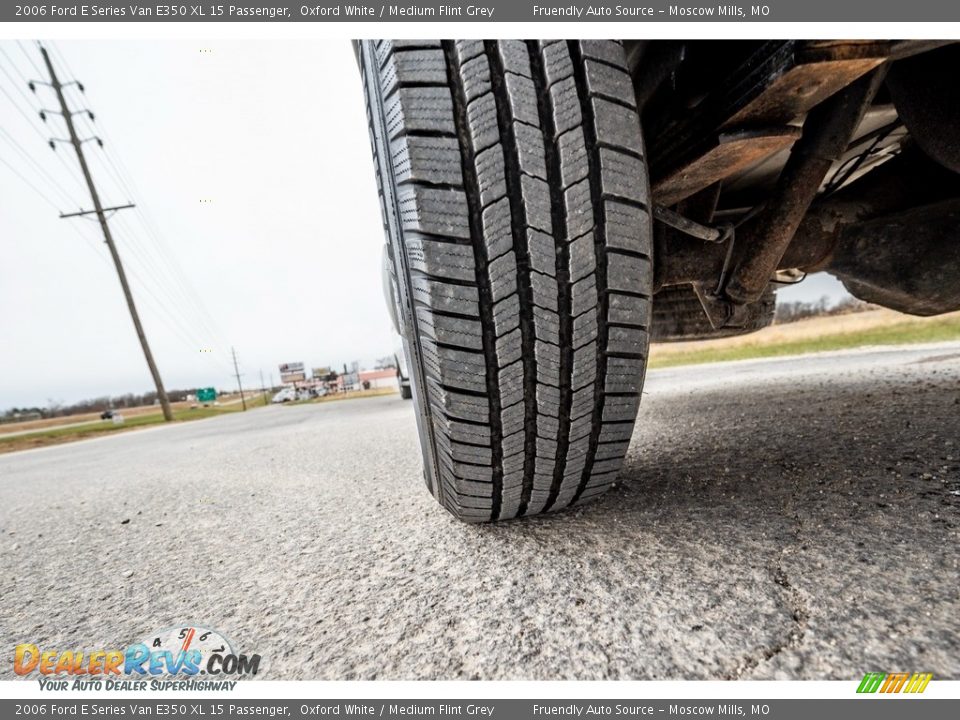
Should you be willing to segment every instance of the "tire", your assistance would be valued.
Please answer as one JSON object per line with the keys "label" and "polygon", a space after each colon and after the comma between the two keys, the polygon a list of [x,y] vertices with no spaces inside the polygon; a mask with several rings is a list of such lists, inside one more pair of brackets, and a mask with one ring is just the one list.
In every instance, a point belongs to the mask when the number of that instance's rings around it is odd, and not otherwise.
{"label": "tire", "polygon": [[401,383],[400,388],[400,395],[403,400],[408,400],[413,398],[412,391],[410,385],[406,383]]}
{"label": "tire", "polygon": [[484,522],[556,510],[601,494],[614,482],[631,438],[646,366],[652,276],[648,178],[638,116],[622,47],[613,41],[402,41],[361,41],[359,52],[385,228],[398,292],[401,327],[408,354],[427,484],[440,503],[461,521]]}
{"label": "tire", "polygon": [[748,334],[771,325],[775,314],[776,298],[775,291],[769,286],[759,300],[748,307],[748,312],[741,326],[733,327],[713,328],[692,285],[666,286],[656,293],[653,299],[651,338],[652,342],[671,342],[716,339]]}

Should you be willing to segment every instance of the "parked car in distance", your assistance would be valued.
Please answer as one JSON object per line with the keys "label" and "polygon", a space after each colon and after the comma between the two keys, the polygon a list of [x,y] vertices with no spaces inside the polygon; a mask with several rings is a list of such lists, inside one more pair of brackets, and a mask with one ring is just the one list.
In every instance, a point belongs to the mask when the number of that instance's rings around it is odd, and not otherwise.
{"label": "parked car in distance", "polygon": [[108,409],[101,412],[100,417],[101,420],[108,420],[114,418],[114,410]]}
{"label": "parked car in distance", "polygon": [[293,401],[297,399],[297,394],[295,388],[284,388],[273,397],[271,402],[277,404]]}

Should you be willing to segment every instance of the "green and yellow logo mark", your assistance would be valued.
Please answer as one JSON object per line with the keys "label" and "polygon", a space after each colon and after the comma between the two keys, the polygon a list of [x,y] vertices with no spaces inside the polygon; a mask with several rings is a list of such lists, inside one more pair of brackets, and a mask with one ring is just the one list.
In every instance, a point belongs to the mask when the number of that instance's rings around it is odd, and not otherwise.
{"label": "green and yellow logo mark", "polygon": [[866,673],[857,689],[856,693],[923,693],[932,678],[932,673]]}

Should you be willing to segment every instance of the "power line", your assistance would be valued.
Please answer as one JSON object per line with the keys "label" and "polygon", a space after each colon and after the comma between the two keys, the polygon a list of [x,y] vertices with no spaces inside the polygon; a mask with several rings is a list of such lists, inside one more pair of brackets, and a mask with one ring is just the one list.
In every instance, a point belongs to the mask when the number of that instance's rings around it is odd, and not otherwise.
{"label": "power line", "polygon": [[[97,129],[107,142],[99,156],[106,161],[104,165],[117,183],[119,189],[126,194],[129,199],[138,201],[134,211],[147,234],[151,237],[153,244],[144,243],[145,252],[153,252],[161,267],[167,267],[167,273],[177,287],[188,307],[197,311],[200,323],[212,337],[216,337],[222,346],[227,344],[216,320],[209,312],[199,294],[189,281],[182,267],[163,239],[156,222],[143,202],[143,196],[132,175],[120,156],[113,148],[117,147],[107,129],[99,121]],[[68,72],[73,72],[63,53],[55,43],[49,42],[51,48]],[[128,229],[129,237],[136,238],[136,234]]]}
{"label": "power line", "polygon": [[0,135],[24,158],[55,188],[66,201],[65,207],[80,206],[72,200],[70,195],[51,174],[22,148],[22,147],[4,128],[0,127]]}
{"label": "power line", "polygon": [[15,175],[29,187],[32,189],[59,213],[60,211],[56,204],[42,191],[38,188],[2,157],[0,157],[0,162],[7,166]]}
{"label": "power line", "polygon": [[[130,273],[140,284],[148,299],[147,305],[157,314],[157,318],[183,342],[185,347],[195,352],[202,346],[187,328],[179,323],[177,317],[168,310],[164,301],[157,297],[143,277],[134,269],[130,267]],[[6,160],[0,157],[0,162],[11,170],[23,183],[37,194],[42,200],[59,213],[59,208],[45,193]],[[98,251],[98,242],[86,233],[87,228],[70,224],[69,226],[86,244],[97,257],[109,267],[110,263],[105,256]],[[227,375],[232,375],[232,371],[226,363],[217,358],[218,362]]]}
{"label": "power line", "polygon": [[[148,305],[154,309],[161,321],[187,346],[197,351],[202,347],[220,346],[221,351],[226,344],[220,339],[212,345],[209,341],[198,342],[192,331],[181,322],[183,318],[189,316],[194,324],[212,339],[220,334],[215,328],[215,322],[200,302],[194,290],[183,282],[181,271],[175,259],[163,252],[165,248],[157,237],[159,249],[148,243],[139,243],[137,233],[130,229],[124,218],[118,216],[117,220],[129,241],[128,247],[145,271],[146,279],[131,265],[130,272],[149,300]],[[7,141],[34,166],[40,176],[66,200],[68,207],[76,204],[62,185],[20,146],[12,136],[7,134]],[[119,188],[131,196],[130,183],[123,178],[123,172],[108,153],[101,155],[110,163],[103,166],[109,169]],[[59,210],[56,203],[49,196],[9,163],[5,162],[11,171],[52,207]],[[0,86],[15,108],[46,143],[43,134],[6,89]],[[158,235],[137,207],[143,227],[151,234]],[[72,226],[85,241],[96,251],[97,244],[75,226]],[[62,155],[58,154],[58,159],[76,179],[76,170],[68,165]],[[18,75],[23,76],[8,54],[0,48],[4,56]],[[35,70],[35,64],[23,44],[17,43]],[[20,89],[20,96],[32,110],[30,97]],[[158,284],[156,293],[147,278],[165,281]],[[20,86],[4,67],[4,73],[15,86]],[[171,312],[171,307],[180,305],[185,311]],[[57,52],[65,67],[69,67],[61,53]],[[216,359],[219,364],[223,356],[218,353]],[[197,314],[195,305],[199,305],[200,315]],[[164,275],[171,277],[173,282],[167,281]],[[153,252],[161,264],[156,264]],[[28,83],[23,77],[23,85]],[[166,298],[158,297],[158,292]],[[103,254],[97,253],[103,260]]]}
{"label": "power line", "polygon": [[32,67],[37,76],[39,77],[43,75],[43,73],[27,50],[23,43],[18,39],[16,43],[23,53]]}
{"label": "power line", "polygon": [[[124,218],[118,218],[119,226],[124,230],[131,247],[137,252],[138,258],[150,272],[151,276],[166,275],[164,290],[175,304],[180,304],[193,319],[196,324],[222,349],[227,345],[216,321],[206,308],[199,295],[186,278],[186,274],[162,239],[155,223],[142,206],[142,202],[138,202],[134,210],[143,228],[154,242],[140,242],[140,234],[134,231]],[[101,122],[94,128],[108,141],[101,152],[93,156],[102,160],[101,166],[108,170],[118,189],[131,199],[142,201],[143,197],[121,159],[111,148],[116,146]],[[69,73],[72,69],[63,54],[55,44],[47,43]]]}
{"label": "power line", "polygon": [[[28,109],[37,114],[33,117],[22,109],[19,103],[4,87],[0,86],[0,89],[18,112],[38,135],[45,145],[49,144],[49,140],[42,127],[37,121],[40,112],[35,108],[31,99],[20,86],[28,86],[28,81],[1,46],[0,50],[13,68],[16,74],[20,76],[21,82],[20,84],[9,74],[4,66],[0,64],[0,68],[23,99]],[[57,153],[56,158],[64,167],[72,179],[77,182],[82,182],[76,170],[70,166],[62,156]]]}

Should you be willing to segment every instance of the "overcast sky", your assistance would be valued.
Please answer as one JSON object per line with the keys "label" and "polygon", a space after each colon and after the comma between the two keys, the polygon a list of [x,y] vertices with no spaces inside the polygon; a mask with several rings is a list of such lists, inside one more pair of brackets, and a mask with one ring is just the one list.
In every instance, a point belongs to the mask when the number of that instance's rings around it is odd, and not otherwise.
{"label": "overcast sky", "polygon": [[[361,360],[365,364],[394,351],[394,338],[381,291],[380,252],[383,240],[358,72],[349,42],[217,42],[60,42],[55,44],[68,66],[85,84],[86,96],[70,91],[71,102],[94,110],[97,123],[78,122],[84,134],[105,133],[107,150],[131,176],[137,198],[130,198],[96,144],[86,145],[105,205],[139,201],[147,217],[125,209],[113,224],[120,253],[129,267],[146,329],[167,387],[231,386],[230,344],[236,346],[245,382],[258,385],[261,368],[268,378],[280,362],[304,361],[309,367]],[[57,211],[91,206],[74,170],[76,161],[69,146],[57,147],[66,167],[0,91],[0,126],[64,188],[61,193],[0,134],[0,156],[53,200],[52,208],[6,166],[0,163],[0,309],[0,408],[150,389],[152,385],[113,270],[93,220],[58,220]],[[3,41],[0,64],[18,83],[0,71],[0,86],[26,110],[20,75],[34,77],[41,60],[33,44]],[[56,108],[49,89],[33,95],[23,88],[34,107]],[[43,132],[64,137],[60,119],[49,121]],[[62,60],[57,71],[71,78]]]}
{"label": "overcast sky", "polygon": [[[106,152],[90,142],[85,146],[105,205],[139,202],[140,211],[122,210],[112,224],[166,388],[205,386],[233,387],[230,347],[235,345],[246,385],[259,385],[259,372],[276,377],[278,363],[302,361],[309,367],[359,361],[366,366],[397,347],[381,292],[380,253],[383,242],[359,76],[350,44],[345,41],[213,41],[207,43],[152,41],[61,41],[54,44],[53,61],[62,81],[80,78],[87,92],[67,91],[72,105],[93,109],[97,122],[77,121],[83,135],[103,135]],[[51,91],[40,87],[34,96],[23,85],[43,66],[34,43],[0,41],[0,160],[0,188],[0,409],[152,389],[152,383],[96,223],[89,219],[60,220],[57,212],[91,207],[70,146],[59,145],[55,154],[44,143],[45,136],[65,137],[61,119],[53,115],[45,127],[34,114],[39,107],[57,108]],[[791,299],[839,295],[838,283],[824,277],[786,291]]]}

